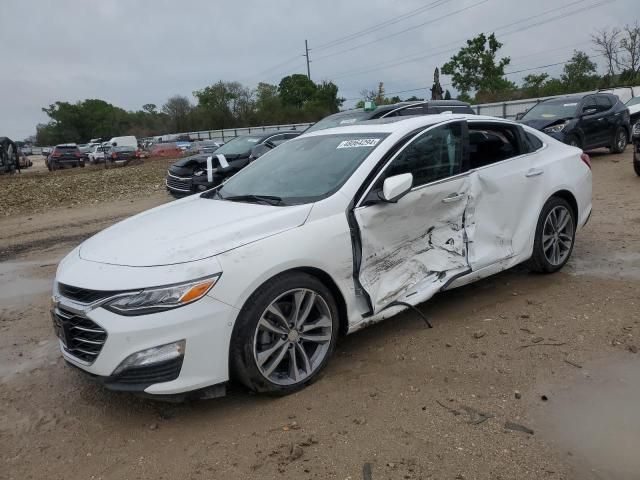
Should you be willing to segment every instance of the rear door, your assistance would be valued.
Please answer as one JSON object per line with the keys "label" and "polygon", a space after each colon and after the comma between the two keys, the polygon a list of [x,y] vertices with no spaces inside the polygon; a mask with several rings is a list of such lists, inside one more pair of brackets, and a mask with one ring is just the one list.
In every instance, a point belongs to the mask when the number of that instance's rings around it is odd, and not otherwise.
{"label": "rear door", "polygon": [[542,197],[545,191],[544,186],[546,172],[543,143],[534,135],[531,141],[532,146],[526,141],[524,128],[507,122],[469,121],[469,162],[472,187],[469,204],[466,214],[465,225],[468,241],[468,257],[471,268],[475,271],[502,262],[506,264],[527,251],[534,235]]}
{"label": "rear door", "polygon": [[[466,121],[456,121],[429,128],[419,133],[393,157],[373,183],[354,211],[359,228],[362,248],[359,276],[359,281],[370,297],[374,314],[399,301],[415,304],[427,300],[455,275],[468,270],[464,225],[464,216],[470,185],[464,164],[466,133]],[[378,195],[386,178],[409,172],[415,177],[411,191],[396,203],[380,203]]]}

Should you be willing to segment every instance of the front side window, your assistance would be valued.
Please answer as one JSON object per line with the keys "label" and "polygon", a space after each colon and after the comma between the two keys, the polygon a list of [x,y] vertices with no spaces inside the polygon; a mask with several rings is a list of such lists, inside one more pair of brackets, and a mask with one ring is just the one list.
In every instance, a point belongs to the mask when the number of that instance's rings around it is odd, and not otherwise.
{"label": "front side window", "polygon": [[453,123],[434,128],[425,132],[411,143],[394,159],[385,172],[384,178],[410,172],[414,179],[413,183],[414,187],[429,183],[458,174],[462,171],[462,123]]}
{"label": "front side window", "polygon": [[609,110],[613,105],[609,97],[607,96],[602,95],[597,97],[596,96],[596,101],[597,107],[599,112],[603,112]]}
{"label": "front side window", "polygon": [[205,194],[205,198],[257,197],[274,197],[279,199],[280,204],[287,205],[313,202],[328,197],[339,189],[388,134],[376,132],[377,133],[346,133],[303,137],[291,140],[268,152],[232,177],[216,192]]}

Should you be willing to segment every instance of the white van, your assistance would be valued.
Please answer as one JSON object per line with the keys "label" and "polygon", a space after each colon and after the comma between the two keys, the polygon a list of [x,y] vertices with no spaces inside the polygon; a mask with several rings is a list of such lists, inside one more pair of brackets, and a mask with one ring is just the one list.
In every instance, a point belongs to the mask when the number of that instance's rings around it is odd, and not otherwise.
{"label": "white van", "polygon": [[128,146],[132,147],[137,150],[138,146],[138,142],[136,136],[120,136],[118,137],[114,137],[109,140],[108,144],[112,147],[114,143],[118,146]]}

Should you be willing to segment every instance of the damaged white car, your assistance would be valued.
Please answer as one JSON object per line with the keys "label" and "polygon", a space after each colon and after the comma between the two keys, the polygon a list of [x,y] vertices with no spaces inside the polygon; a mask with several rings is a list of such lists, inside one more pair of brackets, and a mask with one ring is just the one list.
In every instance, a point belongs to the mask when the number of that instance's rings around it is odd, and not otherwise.
{"label": "damaged white car", "polygon": [[563,267],[571,254],[576,233],[587,221],[591,212],[591,173],[588,155],[528,127],[489,117],[445,114],[368,122],[310,133],[281,145],[231,178],[221,187],[147,211],[110,227],[74,249],[59,265],[53,295],[53,318],[64,358],[111,388],[160,395],[197,391],[219,396],[228,380],[235,379],[257,392],[290,393],[312,382],[325,367],[340,335],[349,333],[425,301],[439,291],[458,287],[526,261],[537,272],[554,272]]}

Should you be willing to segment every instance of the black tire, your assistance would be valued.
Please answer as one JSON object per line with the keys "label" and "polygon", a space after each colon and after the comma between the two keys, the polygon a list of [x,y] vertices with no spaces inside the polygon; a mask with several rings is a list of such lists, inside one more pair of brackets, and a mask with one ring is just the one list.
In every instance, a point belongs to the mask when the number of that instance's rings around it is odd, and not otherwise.
{"label": "black tire", "polygon": [[[542,208],[536,227],[533,251],[532,256],[527,263],[527,267],[532,271],[540,273],[553,273],[558,271],[566,264],[570,257],[575,243],[576,224],[576,214],[571,206],[565,199],[555,196],[549,199]],[[568,212],[571,218],[572,232],[570,236],[571,240],[571,244],[565,258],[561,262],[554,264],[547,257],[543,248],[543,234],[547,218],[552,210],[558,207],[562,207]]]}
{"label": "black tire", "polygon": [[[324,369],[335,348],[339,330],[338,308],[331,292],[322,282],[312,275],[300,272],[292,272],[279,275],[270,280],[257,289],[246,302],[239,314],[233,329],[230,350],[230,370],[232,378],[253,391],[275,395],[285,395],[298,391],[315,381]],[[254,357],[254,340],[260,319],[267,308],[277,299],[284,294],[294,289],[306,289],[312,291],[324,300],[331,314],[331,338],[328,344],[328,349],[314,371],[302,381],[289,385],[281,385],[273,382],[261,373]]]}
{"label": "black tire", "polygon": [[86,167],[85,166],[85,162],[83,161],[79,163],[79,166],[82,168]]}
{"label": "black tire", "polygon": [[634,159],[634,170],[637,175],[640,176],[640,161],[635,161]]}
{"label": "black tire", "polygon": [[625,127],[618,127],[615,132],[613,136],[611,141],[610,152],[613,154],[620,154],[624,152],[626,148],[628,141],[628,136]]}
{"label": "black tire", "polygon": [[566,139],[566,144],[579,148],[583,148],[580,140],[578,136],[574,134],[570,134]]}

